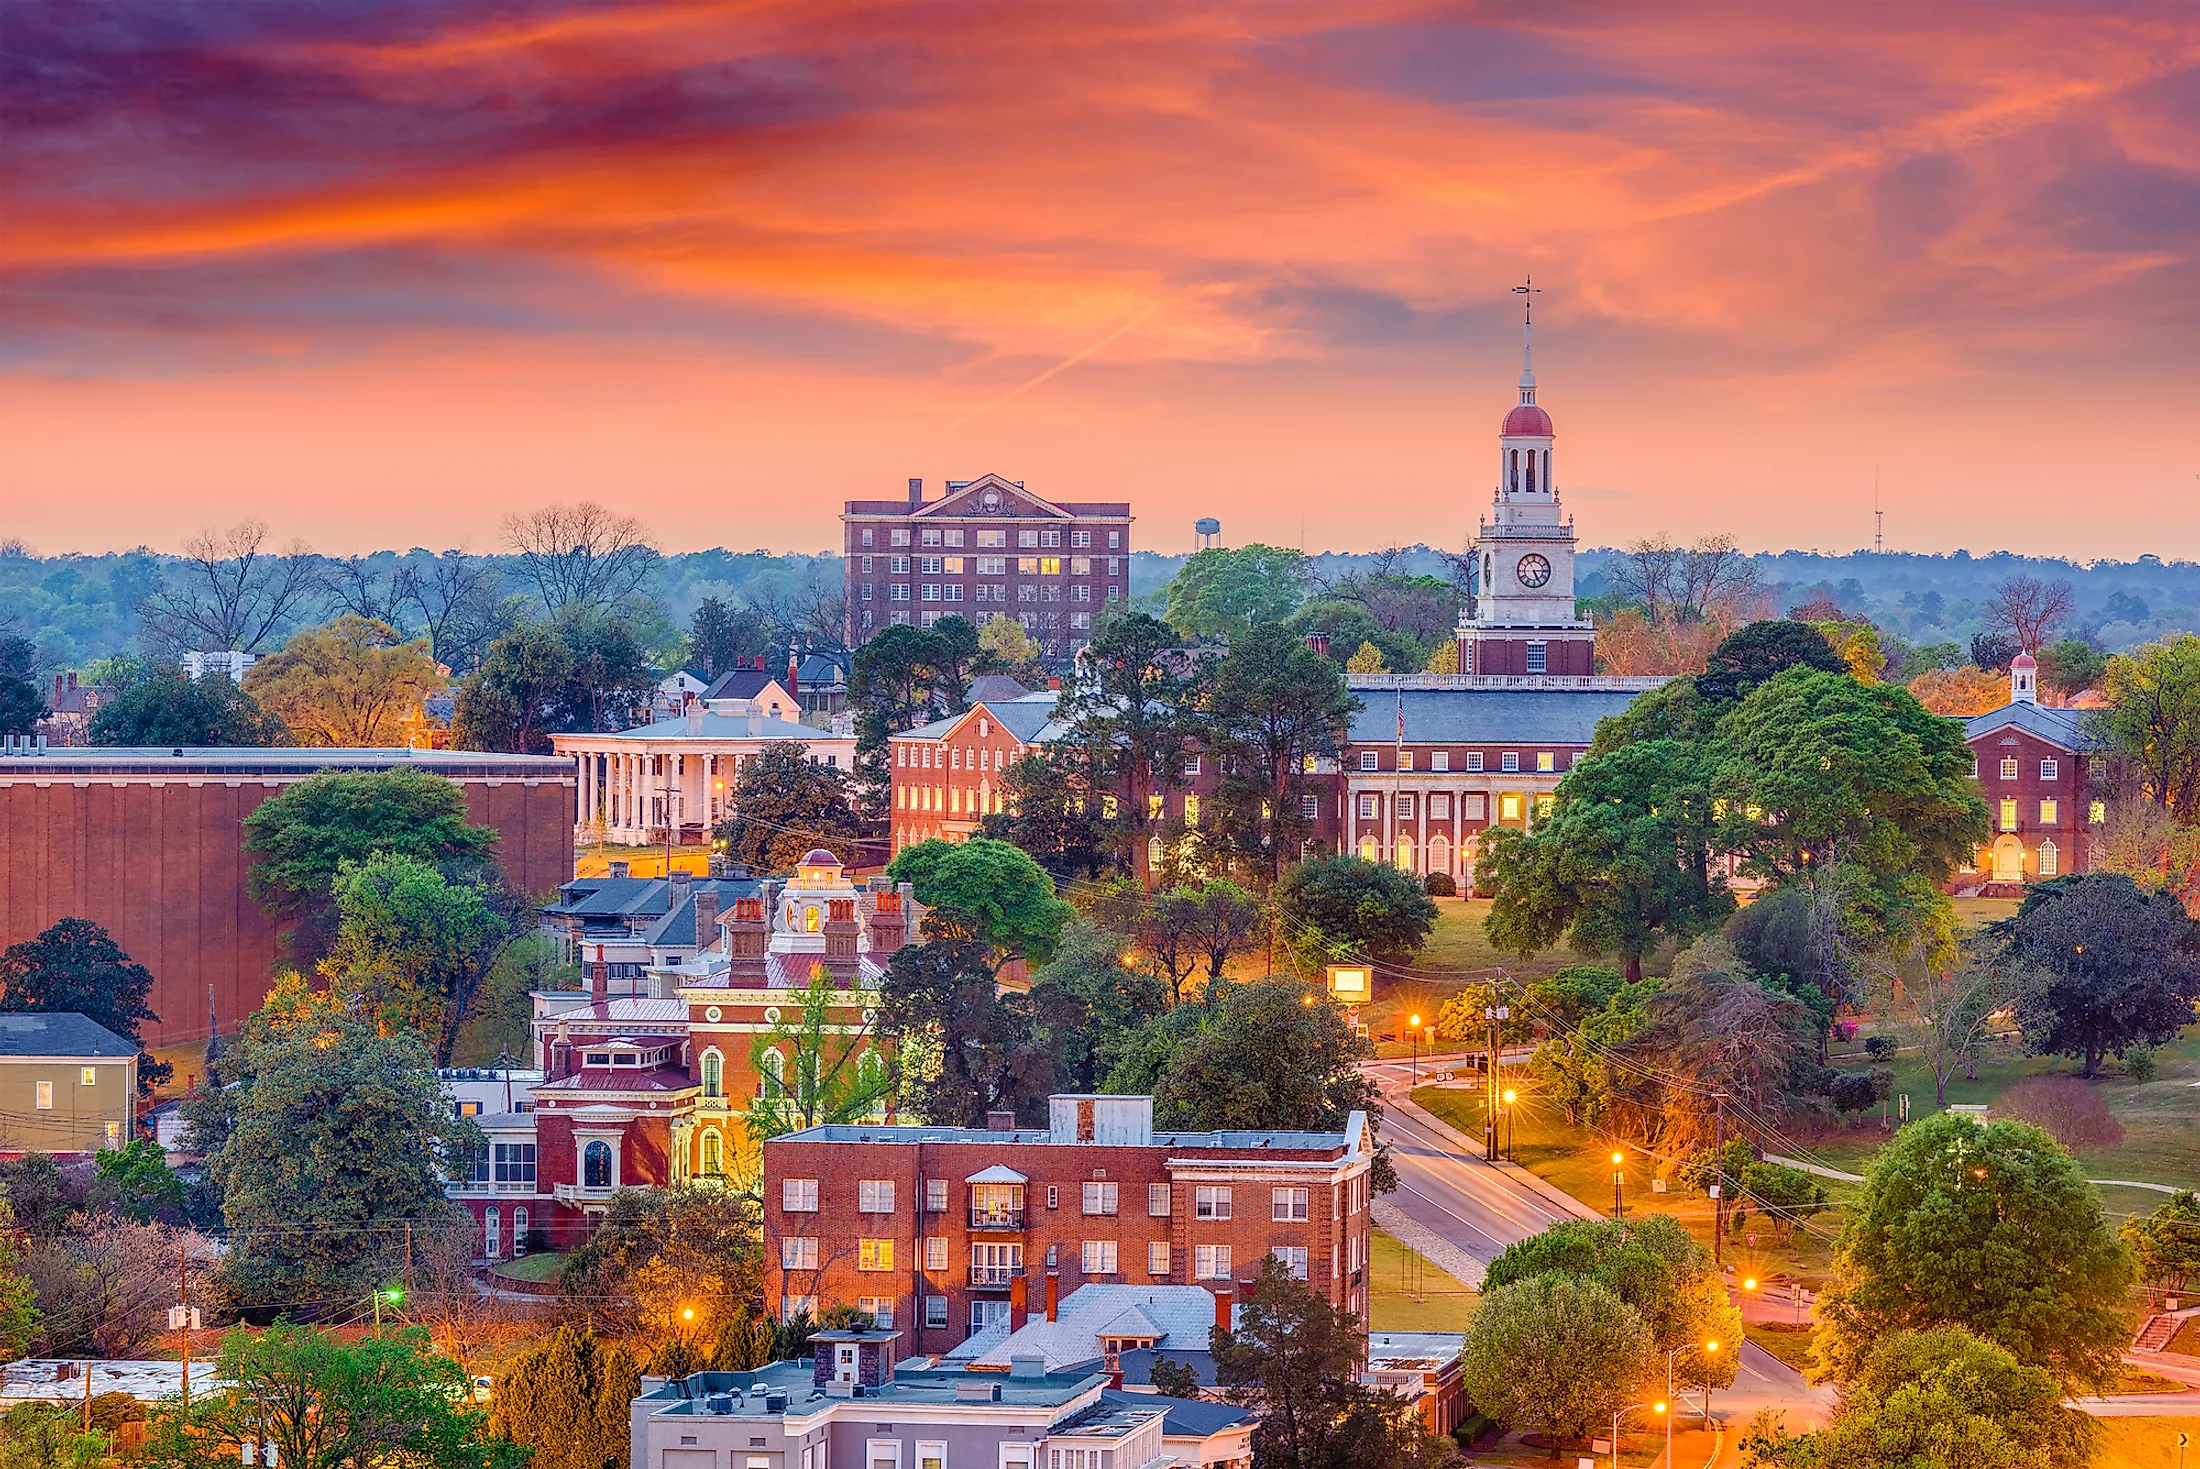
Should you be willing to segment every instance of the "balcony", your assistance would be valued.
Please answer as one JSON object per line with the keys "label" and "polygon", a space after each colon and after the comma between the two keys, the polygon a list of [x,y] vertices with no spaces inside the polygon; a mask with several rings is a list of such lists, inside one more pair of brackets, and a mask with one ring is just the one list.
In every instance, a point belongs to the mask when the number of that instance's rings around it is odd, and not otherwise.
{"label": "balcony", "polygon": [[553,1195],[558,1202],[574,1204],[607,1203],[618,1190],[612,1185],[590,1185],[568,1182],[557,1182],[553,1188]]}
{"label": "balcony", "polygon": [[976,1230],[1004,1230],[1019,1231],[1025,1228],[1025,1211],[1021,1208],[997,1208],[981,1209],[973,1207],[969,1216],[969,1228]]}
{"label": "balcony", "polygon": [[1021,1266],[973,1264],[970,1268],[969,1285],[975,1289],[1008,1289],[1013,1280],[1023,1276],[1024,1272]]}

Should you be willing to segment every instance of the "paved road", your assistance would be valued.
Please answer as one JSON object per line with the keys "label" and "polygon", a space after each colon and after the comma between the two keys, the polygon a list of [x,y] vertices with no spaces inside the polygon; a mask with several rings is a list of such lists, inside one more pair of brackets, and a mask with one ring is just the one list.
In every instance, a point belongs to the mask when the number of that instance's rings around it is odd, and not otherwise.
{"label": "paved road", "polygon": [[[1570,1217],[1600,1217],[1592,1210],[1514,1165],[1486,1163],[1477,1144],[1408,1100],[1415,1074],[1411,1062],[1385,1062],[1367,1064],[1384,1097],[1383,1139],[1391,1146],[1401,1186],[1389,1201],[1416,1222],[1485,1264],[1507,1245]],[[1784,1409],[1791,1430],[1817,1425],[1833,1405],[1832,1390],[1808,1386],[1797,1373],[1753,1344],[1744,1344],[1735,1387],[1713,1394],[1712,1412],[1732,1429],[1745,1424],[1761,1407]],[[1460,1057],[1421,1058],[1419,1079],[1430,1080],[1432,1059],[1455,1065]],[[1736,1433],[1726,1433],[1720,1462],[1732,1462]]]}

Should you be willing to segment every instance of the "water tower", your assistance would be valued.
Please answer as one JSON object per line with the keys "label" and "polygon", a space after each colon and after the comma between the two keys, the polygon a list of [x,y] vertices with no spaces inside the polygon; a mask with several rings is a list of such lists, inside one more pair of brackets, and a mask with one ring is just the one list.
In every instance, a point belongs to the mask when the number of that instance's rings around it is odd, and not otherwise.
{"label": "water tower", "polygon": [[1218,518],[1206,517],[1195,521],[1195,533],[1198,539],[1198,549],[1204,549],[1219,547],[1220,525]]}

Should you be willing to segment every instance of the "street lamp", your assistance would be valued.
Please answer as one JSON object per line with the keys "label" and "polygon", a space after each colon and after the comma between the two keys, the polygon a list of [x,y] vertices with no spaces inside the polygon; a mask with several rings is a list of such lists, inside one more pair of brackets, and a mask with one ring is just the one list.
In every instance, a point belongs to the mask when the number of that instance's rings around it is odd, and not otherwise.
{"label": "street lamp", "polygon": [[1623,1212],[1622,1189],[1624,1176],[1623,1167],[1624,1160],[1622,1152],[1615,1152],[1610,1156],[1614,1167],[1614,1196],[1613,1219],[1621,1220]]}
{"label": "street lamp", "polygon": [[1504,1114],[1506,1130],[1504,1154],[1509,1161],[1513,1158],[1513,1111],[1517,1098],[1517,1092],[1511,1088],[1503,1091]]}
{"label": "street lamp", "polygon": [[1412,1030],[1412,1076],[1414,1084],[1418,1084],[1418,1048],[1420,1037],[1421,1018],[1417,1012],[1410,1015],[1409,1024]]}
{"label": "street lamp", "polygon": [[[1674,1347],[1668,1351],[1668,1400],[1675,1399],[1677,1392],[1675,1377],[1675,1364],[1679,1347]],[[1667,1424],[1666,1464],[1670,1466],[1673,1462],[1672,1447],[1672,1417],[1668,1413]],[[1716,1353],[1718,1349],[1717,1340],[1705,1342],[1704,1349],[1707,1353]],[[1708,1422],[1708,1385],[1705,1389],[1705,1417]]]}
{"label": "street lamp", "polygon": [[1668,1428],[1668,1463],[1670,1463],[1670,1417],[1667,1404],[1664,1400],[1627,1406],[1617,1411],[1613,1414],[1611,1448],[1613,1469],[1618,1469],[1620,1452],[1619,1443],[1619,1431],[1621,1420],[1626,1414],[1647,1408],[1658,1415],[1666,1417]]}

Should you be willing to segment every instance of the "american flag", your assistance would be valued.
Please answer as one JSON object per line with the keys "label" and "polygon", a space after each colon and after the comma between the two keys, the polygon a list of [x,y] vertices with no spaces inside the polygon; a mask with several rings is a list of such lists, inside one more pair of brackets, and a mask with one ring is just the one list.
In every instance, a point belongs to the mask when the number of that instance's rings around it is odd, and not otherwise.
{"label": "american flag", "polygon": [[1396,694],[1397,714],[1397,742],[1401,747],[1405,740],[1406,732],[1402,701],[1402,691]]}

